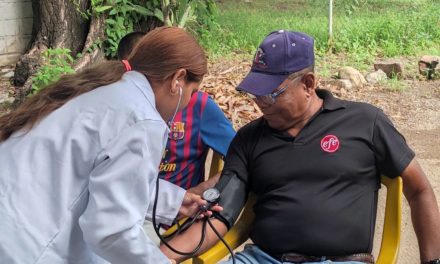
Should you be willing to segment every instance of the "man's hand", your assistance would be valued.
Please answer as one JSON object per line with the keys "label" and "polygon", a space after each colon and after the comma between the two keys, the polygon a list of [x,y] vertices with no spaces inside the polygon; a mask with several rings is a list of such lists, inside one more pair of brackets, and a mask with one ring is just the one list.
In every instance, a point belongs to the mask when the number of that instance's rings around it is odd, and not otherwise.
{"label": "man's hand", "polygon": [[[191,217],[195,215],[200,209],[201,206],[205,205],[208,201],[203,200],[200,195],[195,194],[188,191],[185,194],[181,207],[179,211],[179,218],[182,217]],[[204,212],[204,213],[199,215],[199,218],[203,218],[205,216],[210,216],[212,215],[212,211],[220,211],[224,209],[221,206],[215,205],[211,207],[209,211]]]}
{"label": "man's hand", "polygon": [[215,186],[215,185],[218,181],[220,177],[220,173],[219,173],[205,181],[200,183],[196,186],[193,187],[187,190],[190,192],[198,195],[202,195],[204,191]]}

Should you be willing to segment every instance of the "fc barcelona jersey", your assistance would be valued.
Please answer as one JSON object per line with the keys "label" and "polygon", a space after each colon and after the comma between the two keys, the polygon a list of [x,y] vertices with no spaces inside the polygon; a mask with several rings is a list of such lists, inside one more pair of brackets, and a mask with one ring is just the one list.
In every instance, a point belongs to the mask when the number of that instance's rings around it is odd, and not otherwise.
{"label": "fc barcelona jersey", "polygon": [[193,94],[189,103],[186,108],[177,113],[170,127],[171,129],[168,140],[159,169],[159,177],[187,189],[196,185],[204,180],[204,165],[207,152],[211,148],[225,157],[230,143],[235,135],[235,132],[230,121],[225,116],[221,110],[208,94],[202,92],[198,92]]}

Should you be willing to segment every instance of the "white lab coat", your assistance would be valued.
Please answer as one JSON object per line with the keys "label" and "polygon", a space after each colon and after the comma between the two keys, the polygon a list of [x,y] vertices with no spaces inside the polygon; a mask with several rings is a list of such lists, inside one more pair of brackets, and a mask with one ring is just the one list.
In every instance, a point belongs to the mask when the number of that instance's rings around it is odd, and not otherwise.
{"label": "white lab coat", "polygon": [[[0,263],[42,263],[46,264],[67,263],[87,264],[92,263],[170,263],[167,259],[145,234],[142,227],[145,216],[151,219],[155,186],[160,160],[166,141],[168,129],[155,107],[155,99],[152,89],[144,75],[134,71],[125,73],[120,81],[91,91],[71,100],[44,118],[28,132],[18,132],[0,144]],[[175,217],[182,202],[185,190],[161,180],[157,217],[158,222],[170,224]]]}

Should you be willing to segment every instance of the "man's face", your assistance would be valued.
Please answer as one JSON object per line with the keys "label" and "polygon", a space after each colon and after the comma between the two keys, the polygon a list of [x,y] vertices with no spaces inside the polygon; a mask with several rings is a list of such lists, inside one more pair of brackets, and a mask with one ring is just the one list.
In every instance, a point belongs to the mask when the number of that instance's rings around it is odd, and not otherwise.
{"label": "man's face", "polygon": [[282,131],[288,129],[301,122],[306,118],[308,110],[310,106],[310,95],[307,88],[303,82],[303,76],[299,76],[294,79],[287,79],[278,87],[273,91],[276,92],[284,88],[285,88],[285,91],[276,97],[273,104],[266,103],[261,100],[255,99],[255,101],[263,113],[270,127]]}

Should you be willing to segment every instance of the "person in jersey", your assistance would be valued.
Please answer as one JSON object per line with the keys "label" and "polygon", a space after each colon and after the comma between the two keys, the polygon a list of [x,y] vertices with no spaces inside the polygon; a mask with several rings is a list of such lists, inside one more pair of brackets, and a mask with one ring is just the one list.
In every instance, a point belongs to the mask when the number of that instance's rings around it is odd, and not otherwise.
{"label": "person in jersey", "polygon": [[134,31],[136,32],[131,32],[127,34],[123,37],[120,40],[118,44],[117,53],[118,60],[122,60],[127,59],[131,52],[134,50],[135,46],[139,41],[146,33],[138,31]]}
{"label": "person in jersey", "polygon": [[[163,154],[159,169],[159,177],[197,194],[201,194],[206,189],[214,185],[218,179],[218,175],[205,182],[205,162],[209,148],[223,156],[226,155],[229,145],[235,135],[235,131],[230,122],[219,107],[207,93],[200,91],[193,93],[187,106],[175,116],[173,122],[169,124],[171,130],[168,136],[167,145]],[[120,41],[118,47],[118,59],[125,59],[130,53],[135,46],[137,42],[145,33],[141,32],[131,32],[123,37]]]}
{"label": "person in jersey", "polygon": [[[237,88],[255,101],[264,115],[240,129],[230,146],[220,180],[216,186],[221,192],[220,204],[225,210],[219,213],[213,223],[217,230],[223,234],[234,224],[250,192],[256,194],[256,202],[253,208],[255,215],[250,234],[253,244],[247,245],[243,251],[236,254],[236,263],[267,263],[271,264],[292,263],[374,263],[372,252],[378,193],[381,175],[392,178],[401,176],[403,181],[403,192],[410,206],[413,226],[418,239],[420,256],[414,263],[440,263],[440,214],[435,194],[414,153],[383,111],[369,104],[344,100],[334,97],[331,92],[317,87],[317,78],[314,72],[314,39],[305,33],[280,30],[269,34],[258,48],[250,72]],[[196,223],[184,234],[174,239],[170,244],[183,250],[193,248],[198,241],[201,223]],[[208,227],[204,246],[200,252],[212,246],[218,239]],[[170,258],[180,261],[185,258],[161,246],[162,251]]]}
{"label": "person in jersey", "polygon": [[172,124],[170,124],[170,131],[166,148],[159,169],[159,176],[164,179],[184,188],[199,194],[205,189],[216,184],[217,177],[208,181],[200,186],[196,186],[204,181],[205,161],[209,148],[225,157],[229,145],[235,134],[235,132],[230,121],[226,118],[222,111],[209,95],[204,92],[198,91],[192,95],[191,99],[187,107],[177,114]]}

